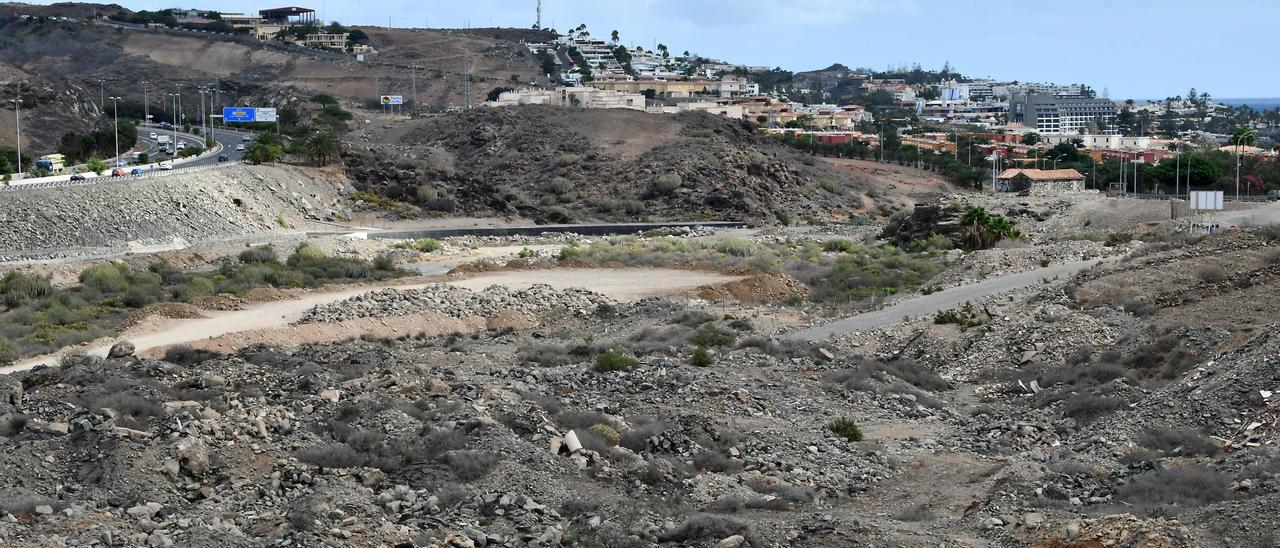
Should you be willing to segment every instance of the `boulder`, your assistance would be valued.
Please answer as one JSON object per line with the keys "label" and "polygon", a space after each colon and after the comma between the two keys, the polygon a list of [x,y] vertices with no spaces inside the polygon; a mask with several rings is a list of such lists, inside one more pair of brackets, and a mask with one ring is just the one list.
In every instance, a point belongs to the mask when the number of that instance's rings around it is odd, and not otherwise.
{"label": "boulder", "polygon": [[133,355],[135,351],[135,345],[128,341],[121,341],[114,344],[109,350],[107,356],[110,359],[115,359],[128,357]]}

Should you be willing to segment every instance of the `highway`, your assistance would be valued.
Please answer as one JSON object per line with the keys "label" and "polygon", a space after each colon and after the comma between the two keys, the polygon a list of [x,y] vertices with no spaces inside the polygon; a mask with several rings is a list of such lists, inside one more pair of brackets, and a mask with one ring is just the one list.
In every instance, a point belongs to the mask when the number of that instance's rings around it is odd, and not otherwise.
{"label": "highway", "polygon": [[[239,161],[244,153],[236,150],[238,145],[247,144],[243,139],[245,135],[252,137],[252,133],[247,132],[215,128],[212,133],[215,140],[225,148],[220,154],[227,156],[229,161]],[[140,142],[146,143],[147,149],[137,152],[146,152],[152,161],[170,157],[157,155],[158,147],[155,140],[150,138],[150,133],[156,133],[158,137],[162,135],[168,135],[173,138],[173,129],[151,125],[153,126],[140,126],[138,130]],[[184,164],[184,167],[193,167],[218,163],[217,155],[211,155],[205,158]],[[189,146],[193,144],[200,144],[200,138],[178,132],[178,138]]]}

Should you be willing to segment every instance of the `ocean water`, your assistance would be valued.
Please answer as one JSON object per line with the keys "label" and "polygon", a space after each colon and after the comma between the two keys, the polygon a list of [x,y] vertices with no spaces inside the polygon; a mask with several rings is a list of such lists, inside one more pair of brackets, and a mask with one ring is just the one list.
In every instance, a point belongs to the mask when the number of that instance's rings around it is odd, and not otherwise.
{"label": "ocean water", "polygon": [[1218,103],[1234,106],[1248,105],[1251,108],[1256,111],[1270,110],[1280,108],[1280,98],[1246,98],[1224,99],[1215,98],[1214,101]]}

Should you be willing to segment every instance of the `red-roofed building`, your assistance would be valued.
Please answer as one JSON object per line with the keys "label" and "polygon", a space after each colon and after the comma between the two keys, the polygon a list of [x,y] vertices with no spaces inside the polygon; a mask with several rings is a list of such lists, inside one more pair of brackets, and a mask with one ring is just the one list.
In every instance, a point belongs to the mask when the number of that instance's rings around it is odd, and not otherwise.
{"label": "red-roofed building", "polygon": [[996,190],[1006,192],[1017,192],[1028,191],[1033,194],[1054,194],[1084,190],[1085,177],[1074,169],[1043,170],[1039,169],[1014,169],[1007,169],[997,176]]}

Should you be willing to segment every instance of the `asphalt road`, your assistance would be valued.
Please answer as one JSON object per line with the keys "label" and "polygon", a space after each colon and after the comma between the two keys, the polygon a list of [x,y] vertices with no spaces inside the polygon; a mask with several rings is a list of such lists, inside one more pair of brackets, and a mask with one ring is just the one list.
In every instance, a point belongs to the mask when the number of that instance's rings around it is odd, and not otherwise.
{"label": "asphalt road", "polygon": [[[252,137],[252,133],[226,130],[215,128],[212,133],[215,140],[224,147],[222,154],[227,155],[229,160],[234,161],[241,159],[243,152],[236,150],[237,146],[248,143],[242,139],[247,135]],[[151,132],[158,136],[168,134],[172,137],[172,130],[148,126],[139,128],[139,137],[142,142],[146,143],[148,147],[146,151],[151,159],[171,158],[167,155],[157,156],[158,147],[155,140],[150,137]],[[183,165],[185,167],[209,165],[218,163],[215,155]],[[200,144],[199,139],[189,137],[179,133],[179,141],[186,142],[189,146],[193,144]]]}
{"label": "asphalt road", "polygon": [[977,283],[948,289],[935,293],[896,302],[882,309],[853,316],[793,333],[790,338],[809,340],[821,340],[835,335],[883,327],[903,322],[904,317],[917,318],[931,315],[941,310],[960,306],[965,302],[1032,285],[1044,279],[1065,275],[1070,276],[1093,267],[1105,259],[1095,259],[1084,261],[1076,261],[985,280]]}

